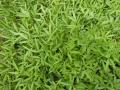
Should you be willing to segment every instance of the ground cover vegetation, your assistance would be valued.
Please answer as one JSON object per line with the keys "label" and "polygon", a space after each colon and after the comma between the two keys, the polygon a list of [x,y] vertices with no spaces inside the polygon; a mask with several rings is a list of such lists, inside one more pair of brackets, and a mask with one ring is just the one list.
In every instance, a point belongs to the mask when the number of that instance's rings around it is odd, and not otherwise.
{"label": "ground cover vegetation", "polygon": [[0,0],[0,90],[120,90],[120,0]]}

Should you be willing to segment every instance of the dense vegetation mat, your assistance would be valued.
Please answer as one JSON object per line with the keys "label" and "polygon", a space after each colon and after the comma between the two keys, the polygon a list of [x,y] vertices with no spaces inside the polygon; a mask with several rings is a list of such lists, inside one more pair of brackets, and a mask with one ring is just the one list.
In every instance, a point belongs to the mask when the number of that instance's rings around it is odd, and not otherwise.
{"label": "dense vegetation mat", "polygon": [[120,0],[0,0],[0,90],[120,90]]}

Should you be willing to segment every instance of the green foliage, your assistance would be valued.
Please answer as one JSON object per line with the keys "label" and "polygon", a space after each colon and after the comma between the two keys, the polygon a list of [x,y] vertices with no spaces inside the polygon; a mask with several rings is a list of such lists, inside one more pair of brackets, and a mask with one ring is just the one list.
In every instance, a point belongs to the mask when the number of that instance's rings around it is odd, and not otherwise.
{"label": "green foliage", "polygon": [[120,0],[1,0],[0,3],[0,90],[120,90]]}

